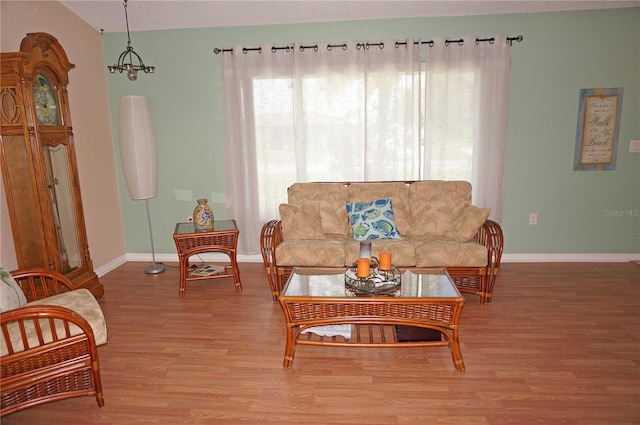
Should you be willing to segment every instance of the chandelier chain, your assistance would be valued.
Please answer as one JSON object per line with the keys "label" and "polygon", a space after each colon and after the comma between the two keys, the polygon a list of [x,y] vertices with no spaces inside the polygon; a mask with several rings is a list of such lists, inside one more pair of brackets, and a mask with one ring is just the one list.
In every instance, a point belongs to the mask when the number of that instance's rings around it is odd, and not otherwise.
{"label": "chandelier chain", "polygon": [[[116,64],[107,67],[110,73],[115,73],[117,70],[120,74],[126,70],[128,79],[132,81],[136,80],[137,78],[138,71],[142,71],[145,73],[152,73],[156,70],[154,66],[145,66],[139,54],[136,53],[132,46],[130,36],[127,7],[127,0],[124,0],[123,6],[124,6],[126,26],[127,30],[127,45],[125,50],[120,55]],[[138,63],[134,65],[134,56]],[[124,62],[128,59],[129,62]]]}

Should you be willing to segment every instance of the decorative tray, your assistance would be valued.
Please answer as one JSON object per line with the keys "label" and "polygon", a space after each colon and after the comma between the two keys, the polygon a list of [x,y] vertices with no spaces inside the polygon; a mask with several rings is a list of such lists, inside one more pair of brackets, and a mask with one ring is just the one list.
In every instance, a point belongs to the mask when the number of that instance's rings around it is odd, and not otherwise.
{"label": "decorative tray", "polygon": [[360,296],[396,296],[399,291],[401,284],[401,272],[394,266],[389,270],[379,270],[377,261],[372,257],[372,266],[368,277],[357,277],[357,263],[345,271],[345,287],[351,295]]}

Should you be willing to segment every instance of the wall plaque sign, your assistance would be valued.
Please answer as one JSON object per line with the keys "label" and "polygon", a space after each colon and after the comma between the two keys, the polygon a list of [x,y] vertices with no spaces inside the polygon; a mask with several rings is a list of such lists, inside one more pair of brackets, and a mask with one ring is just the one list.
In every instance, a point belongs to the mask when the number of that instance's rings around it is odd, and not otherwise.
{"label": "wall plaque sign", "polygon": [[574,170],[615,170],[615,165],[619,127],[619,122],[622,99],[623,88],[594,89],[580,89],[579,108],[574,164]]}

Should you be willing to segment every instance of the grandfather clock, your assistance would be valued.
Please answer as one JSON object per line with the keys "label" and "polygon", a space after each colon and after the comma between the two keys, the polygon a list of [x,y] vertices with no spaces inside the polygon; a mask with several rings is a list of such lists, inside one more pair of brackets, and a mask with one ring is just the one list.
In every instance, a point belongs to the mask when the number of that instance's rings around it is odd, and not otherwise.
{"label": "grandfather clock", "polygon": [[44,267],[56,270],[67,276],[77,288],[87,288],[97,297],[103,295],[103,287],[93,269],[87,239],[79,183],[67,89],[69,82],[68,73],[73,67],[57,39],[47,33],[30,33],[22,40],[19,52],[1,54],[0,64],[1,68],[0,103],[1,142],[0,161],[19,268]]}

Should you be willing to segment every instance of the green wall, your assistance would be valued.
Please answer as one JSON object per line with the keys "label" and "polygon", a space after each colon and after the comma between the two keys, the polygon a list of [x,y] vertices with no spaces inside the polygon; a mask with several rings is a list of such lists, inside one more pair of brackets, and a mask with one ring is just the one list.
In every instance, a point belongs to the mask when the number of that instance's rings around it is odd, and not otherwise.
{"label": "green wall", "polygon": [[[640,153],[629,153],[629,140],[640,139],[640,8],[551,13],[408,19],[136,32],[131,33],[132,43],[147,65],[157,66],[155,75],[142,75],[133,83],[123,75],[108,75],[115,150],[119,167],[118,134],[118,108],[120,95],[147,95],[153,117],[158,151],[159,195],[150,201],[156,253],[176,253],[172,237],[174,225],[192,212],[198,197],[208,197],[217,218],[224,218],[225,171],[221,74],[221,56],[213,53],[214,47],[298,42],[394,39],[476,35],[522,35],[525,41],[513,44],[508,128],[503,229],[506,254],[640,253]],[[579,92],[581,88],[603,88],[623,87],[624,91],[616,171],[573,171]],[[149,236],[144,202],[131,200],[119,168],[120,190],[128,253],[149,253]],[[104,34],[105,63],[112,64],[126,45],[126,33]],[[538,212],[538,225],[528,225],[529,212]]]}

